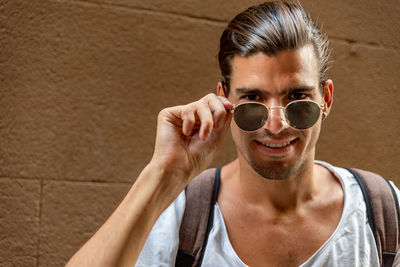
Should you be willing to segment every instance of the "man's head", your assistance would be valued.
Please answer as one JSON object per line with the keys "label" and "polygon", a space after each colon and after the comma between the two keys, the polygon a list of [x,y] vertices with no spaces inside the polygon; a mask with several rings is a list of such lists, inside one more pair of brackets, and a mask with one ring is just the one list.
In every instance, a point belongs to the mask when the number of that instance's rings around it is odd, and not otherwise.
{"label": "man's head", "polygon": [[232,19],[222,34],[220,41],[220,49],[218,55],[219,64],[224,81],[224,89],[227,97],[230,89],[230,82],[232,71],[232,60],[234,55],[250,56],[260,52],[264,53],[269,56],[275,55],[279,52],[299,48],[307,44],[312,44],[319,66],[319,77],[321,89],[326,77],[327,63],[329,54],[327,37],[316,26],[314,22],[298,3],[285,3],[277,1],[275,2],[268,2],[255,6],[249,8]]}
{"label": "man's head", "polygon": [[[291,3],[272,2],[259,5],[248,9],[234,18],[222,35],[219,59],[224,82],[218,84],[217,95],[225,95],[236,106],[249,102],[256,102],[269,108],[266,119],[262,125],[245,132],[234,120],[231,126],[231,132],[242,166],[256,172],[261,176],[269,179],[282,180],[290,177],[296,173],[303,172],[313,164],[315,153],[315,148],[320,132],[321,121],[329,112],[332,103],[333,89],[333,84],[331,80],[325,80],[328,53],[327,44],[327,38],[317,29],[312,21],[299,5]],[[290,124],[288,120],[287,106],[297,101],[311,101],[321,107],[317,120],[305,128],[299,129]],[[255,113],[253,109],[248,111],[249,115]],[[301,114],[307,114],[307,110],[301,110]],[[250,124],[253,117],[247,117]]]}

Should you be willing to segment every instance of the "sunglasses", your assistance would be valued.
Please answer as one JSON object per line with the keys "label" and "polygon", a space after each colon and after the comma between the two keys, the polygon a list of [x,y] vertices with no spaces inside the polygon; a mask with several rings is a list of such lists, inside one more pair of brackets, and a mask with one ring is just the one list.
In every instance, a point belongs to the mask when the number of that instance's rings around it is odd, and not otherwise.
{"label": "sunglasses", "polygon": [[234,120],[239,128],[245,131],[255,131],[264,126],[272,109],[283,109],[285,119],[288,125],[293,128],[299,130],[304,130],[313,126],[318,120],[324,105],[310,100],[297,100],[289,103],[284,107],[281,106],[271,107],[270,108],[263,104],[258,102],[246,102],[239,104],[232,109]]}

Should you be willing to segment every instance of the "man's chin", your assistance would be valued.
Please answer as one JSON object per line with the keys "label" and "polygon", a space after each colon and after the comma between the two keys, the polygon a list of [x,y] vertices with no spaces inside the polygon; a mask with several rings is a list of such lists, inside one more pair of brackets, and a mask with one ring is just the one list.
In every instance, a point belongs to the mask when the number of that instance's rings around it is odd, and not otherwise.
{"label": "man's chin", "polygon": [[264,178],[271,180],[283,180],[287,179],[293,175],[300,168],[297,166],[292,165],[294,164],[277,164],[279,163],[274,164],[266,165],[253,162],[249,162],[254,171]]}

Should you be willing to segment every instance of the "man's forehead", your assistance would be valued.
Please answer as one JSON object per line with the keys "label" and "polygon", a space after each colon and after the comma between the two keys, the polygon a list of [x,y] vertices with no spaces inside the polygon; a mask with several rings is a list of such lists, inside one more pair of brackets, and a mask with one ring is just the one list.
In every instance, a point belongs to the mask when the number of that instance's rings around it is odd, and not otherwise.
{"label": "man's forehead", "polygon": [[308,45],[298,49],[283,51],[271,56],[261,52],[255,54],[247,57],[238,55],[234,55],[232,62],[232,69],[231,84],[242,87],[261,86],[266,83],[271,84],[280,84],[284,87],[287,87],[292,84],[297,85],[314,86],[319,83],[319,66],[312,45]]}
{"label": "man's forehead", "polygon": [[261,64],[274,66],[274,69],[280,66],[292,69],[296,69],[300,68],[303,64],[308,64],[315,68],[312,69],[318,70],[318,61],[312,44],[308,44],[296,49],[286,50],[279,51],[278,53],[271,55],[261,52],[254,53],[248,56],[244,56],[237,54],[234,55],[232,59],[232,67],[233,69],[239,66],[244,66],[248,67],[252,66],[260,66]]}

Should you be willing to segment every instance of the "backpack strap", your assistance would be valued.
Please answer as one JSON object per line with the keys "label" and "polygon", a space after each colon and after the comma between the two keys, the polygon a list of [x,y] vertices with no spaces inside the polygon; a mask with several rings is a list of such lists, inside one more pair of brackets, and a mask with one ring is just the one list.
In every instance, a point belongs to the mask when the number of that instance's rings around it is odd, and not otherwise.
{"label": "backpack strap", "polygon": [[366,205],[368,220],[375,239],[381,266],[392,266],[398,247],[400,237],[399,233],[400,223],[399,205],[396,192],[389,181],[374,173],[357,169],[346,169],[351,172],[360,186]]}
{"label": "backpack strap", "polygon": [[217,169],[213,168],[205,171],[195,178],[192,181],[186,188],[186,205],[180,229],[179,238],[179,246],[175,266],[180,267],[200,266],[202,261],[209,234],[213,224],[214,207],[218,193],[220,178],[220,168]]}

